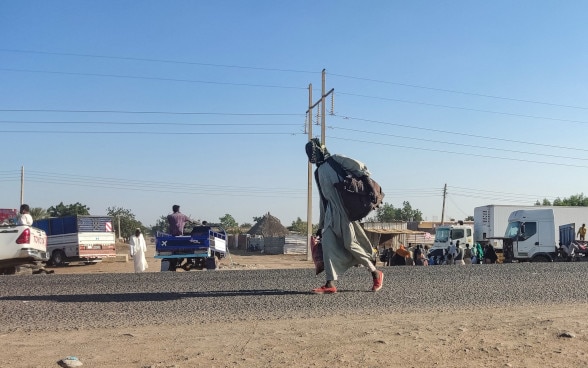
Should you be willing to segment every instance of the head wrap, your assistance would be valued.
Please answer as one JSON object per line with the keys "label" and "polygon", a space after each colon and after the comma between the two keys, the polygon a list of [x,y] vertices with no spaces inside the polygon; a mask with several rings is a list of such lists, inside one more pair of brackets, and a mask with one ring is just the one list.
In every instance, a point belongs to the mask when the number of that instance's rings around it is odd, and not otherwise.
{"label": "head wrap", "polygon": [[306,144],[305,148],[309,161],[309,162],[317,165],[317,167],[321,165],[330,155],[330,154],[324,145],[321,145],[319,138],[313,138]]}

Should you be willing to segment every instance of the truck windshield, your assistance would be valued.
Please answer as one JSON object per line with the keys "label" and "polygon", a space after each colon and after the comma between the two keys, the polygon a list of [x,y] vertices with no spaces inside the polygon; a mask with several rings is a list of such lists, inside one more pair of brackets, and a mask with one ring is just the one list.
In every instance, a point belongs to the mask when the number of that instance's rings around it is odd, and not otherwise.
{"label": "truck windshield", "polygon": [[518,237],[519,232],[521,224],[521,222],[516,221],[518,222],[513,222],[509,223],[505,233],[505,238],[509,238],[514,239]]}
{"label": "truck windshield", "polygon": [[439,242],[444,243],[449,241],[449,239],[455,240],[457,239],[461,239],[465,238],[465,233],[464,229],[462,229],[440,228],[436,230],[435,241],[435,242]]}
{"label": "truck windshield", "polygon": [[451,230],[448,228],[442,228],[436,230],[435,238],[435,242],[448,242]]}

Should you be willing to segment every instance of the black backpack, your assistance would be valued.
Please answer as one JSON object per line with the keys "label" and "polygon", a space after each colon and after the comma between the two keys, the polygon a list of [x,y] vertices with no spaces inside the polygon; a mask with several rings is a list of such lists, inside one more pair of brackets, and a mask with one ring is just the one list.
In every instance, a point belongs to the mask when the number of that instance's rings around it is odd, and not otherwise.
{"label": "black backpack", "polygon": [[326,161],[338,174],[343,180],[334,185],[340,194],[343,202],[343,205],[350,220],[355,221],[360,220],[367,216],[370,212],[378,208],[381,204],[385,195],[382,190],[380,185],[370,177],[366,176],[361,177],[357,177],[348,172],[338,163],[330,156]]}

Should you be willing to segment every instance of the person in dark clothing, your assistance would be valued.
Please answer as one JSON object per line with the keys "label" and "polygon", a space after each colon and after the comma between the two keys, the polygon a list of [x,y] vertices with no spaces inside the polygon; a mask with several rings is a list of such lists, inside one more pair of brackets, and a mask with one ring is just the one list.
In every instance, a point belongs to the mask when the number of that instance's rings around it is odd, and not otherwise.
{"label": "person in dark clothing", "polygon": [[493,264],[497,262],[498,257],[494,248],[493,245],[489,244],[485,247],[484,254],[484,263],[491,264]]}

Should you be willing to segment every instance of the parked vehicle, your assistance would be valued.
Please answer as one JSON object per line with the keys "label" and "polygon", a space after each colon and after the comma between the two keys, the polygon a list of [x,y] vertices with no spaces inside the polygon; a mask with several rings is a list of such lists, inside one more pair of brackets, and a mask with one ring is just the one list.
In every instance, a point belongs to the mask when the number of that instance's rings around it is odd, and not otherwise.
{"label": "parked vehicle", "polygon": [[163,233],[158,233],[156,237],[156,247],[155,258],[161,259],[161,271],[176,271],[177,268],[181,268],[187,271],[194,269],[216,269],[219,260],[226,256],[227,252],[227,236],[225,230],[219,225],[215,224],[195,225],[190,232],[180,236],[174,236]]}
{"label": "parked vehicle", "polygon": [[[530,210],[544,207],[531,206],[503,205],[487,205],[474,208],[474,224],[473,228],[474,234],[474,242],[484,246],[490,243],[499,253],[503,247],[502,241],[498,239],[488,239],[491,238],[498,238],[503,237],[508,224],[509,217],[512,212],[518,210]],[[553,208],[551,207],[545,207],[546,208]]]}
{"label": "parked vehicle", "polygon": [[426,257],[436,257],[444,255],[444,251],[450,246],[450,242],[456,243],[459,239],[460,247],[465,249],[466,244],[473,245],[474,233],[472,225],[465,225],[461,220],[457,224],[443,225],[436,228],[435,237],[433,245]]}
{"label": "parked vehicle", "polygon": [[43,230],[27,225],[17,225],[12,221],[3,221],[0,225],[0,274],[15,274],[21,266],[30,265],[36,265],[48,260],[47,249],[47,236]]}
{"label": "parked vehicle", "polygon": [[69,264],[71,262],[83,262],[86,264],[95,264],[101,261],[105,258],[116,257],[116,248],[115,250],[116,237],[112,225],[112,218],[108,216],[66,216],[68,217],[49,218],[35,221],[32,225],[44,230],[47,234],[47,251],[49,255],[49,264],[55,266],[61,266]]}
{"label": "parked vehicle", "polygon": [[523,261],[544,262],[564,260],[569,260],[565,252],[561,252],[575,240],[575,229],[588,220],[588,207],[559,207],[555,206],[547,209],[513,211],[509,217],[509,222],[503,239],[504,243],[504,256],[506,261]]}

